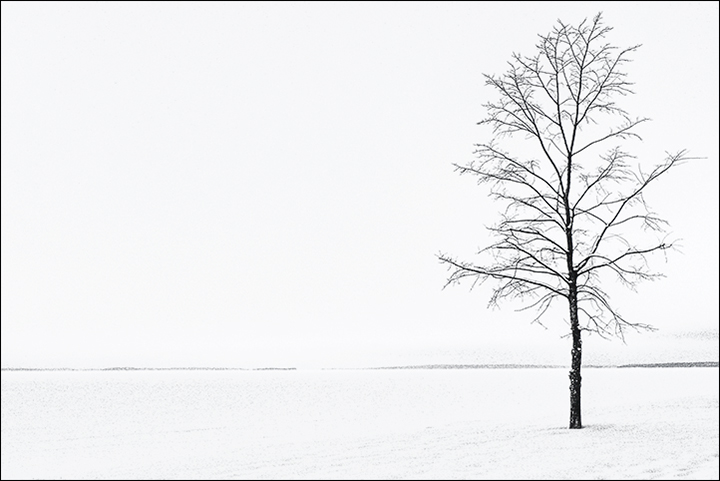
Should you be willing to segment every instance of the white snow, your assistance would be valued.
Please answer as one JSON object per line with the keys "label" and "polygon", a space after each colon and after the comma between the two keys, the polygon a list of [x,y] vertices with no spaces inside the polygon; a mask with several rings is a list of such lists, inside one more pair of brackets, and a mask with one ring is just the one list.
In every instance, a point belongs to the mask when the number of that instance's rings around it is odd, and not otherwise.
{"label": "white snow", "polygon": [[568,378],[566,369],[210,371],[184,371],[2,372],[2,479],[158,479],[279,478],[326,479],[338,478],[607,479],[718,479],[718,368],[586,368],[583,372],[583,430],[568,430]]}

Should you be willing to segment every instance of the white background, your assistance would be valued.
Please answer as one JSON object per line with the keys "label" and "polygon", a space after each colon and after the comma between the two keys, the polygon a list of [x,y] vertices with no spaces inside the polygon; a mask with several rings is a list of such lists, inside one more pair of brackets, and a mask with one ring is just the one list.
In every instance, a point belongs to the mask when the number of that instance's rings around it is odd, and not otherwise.
{"label": "white background", "polygon": [[502,73],[513,51],[531,55],[538,35],[549,32],[558,18],[574,24],[603,10],[615,46],[643,45],[627,68],[637,95],[621,101],[630,114],[654,119],[637,130],[645,141],[626,145],[646,166],[661,161],[666,152],[688,148],[691,155],[705,158],[682,166],[657,183],[647,197],[653,208],[671,222],[673,234],[682,238],[683,251],[652,262],[668,278],[613,297],[626,317],[661,328],[657,334],[628,337],[628,344],[590,339],[585,348],[585,362],[712,360],[718,357],[718,4],[714,2],[342,3],[2,3],[2,367],[209,366],[357,366],[443,362],[570,362],[562,311],[544,321],[549,330],[530,324],[532,313],[514,313],[519,304],[488,311],[489,288],[443,287],[447,273],[434,256],[441,251],[467,259],[488,241],[483,225],[495,223],[498,208],[470,178],[456,176],[450,164],[471,161],[474,143],[488,139],[476,122],[485,116],[481,105],[495,94],[483,84],[482,73]]}

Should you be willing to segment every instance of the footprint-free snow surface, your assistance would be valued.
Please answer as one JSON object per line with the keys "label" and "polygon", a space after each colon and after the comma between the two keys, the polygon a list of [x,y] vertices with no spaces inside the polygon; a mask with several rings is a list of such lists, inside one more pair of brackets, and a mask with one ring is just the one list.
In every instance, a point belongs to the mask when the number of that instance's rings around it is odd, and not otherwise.
{"label": "footprint-free snow surface", "polygon": [[718,479],[718,368],[586,368],[583,372],[583,430],[566,430],[569,414],[567,369],[472,369],[228,371],[2,371],[2,479],[167,479],[180,478],[193,479],[452,478],[585,479]]}

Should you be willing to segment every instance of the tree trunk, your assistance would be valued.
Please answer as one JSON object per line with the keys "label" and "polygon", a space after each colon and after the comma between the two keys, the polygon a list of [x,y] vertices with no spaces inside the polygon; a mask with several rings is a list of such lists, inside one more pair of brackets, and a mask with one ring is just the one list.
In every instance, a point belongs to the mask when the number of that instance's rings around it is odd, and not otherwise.
{"label": "tree trunk", "polygon": [[582,348],[581,331],[579,327],[577,299],[577,287],[573,279],[570,285],[569,306],[570,310],[571,328],[572,338],[573,342],[571,352],[571,370],[569,374],[570,380],[570,429],[578,429],[582,428],[581,415],[581,376]]}

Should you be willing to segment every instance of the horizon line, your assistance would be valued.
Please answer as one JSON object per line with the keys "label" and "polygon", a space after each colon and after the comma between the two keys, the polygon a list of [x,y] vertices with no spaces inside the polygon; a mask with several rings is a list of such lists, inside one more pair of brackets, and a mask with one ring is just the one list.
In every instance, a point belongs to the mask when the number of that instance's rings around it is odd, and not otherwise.
{"label": "horizon line", "polygon": [[[428,364],[420,365],[349,367],[328,367],[308,368],[286,367],[200,367],[136,367],[128,366],[77,368],[65,367],[2,367],[0,371],[186,371],[190,370],[197,371],[228,371],[232,370],[243,371],[260,371],[275,370],[279,371],[310,370],[409,370],[432,369],[549,369],[570,368],[566,365],[542,364],[500,363],[496,364]],[[684,367],[720,367],[720,361],[692,361],[690,362],[635,363],[615,365],[609,364],[590,364],[581,367],[588,368],[661,368]]]}

